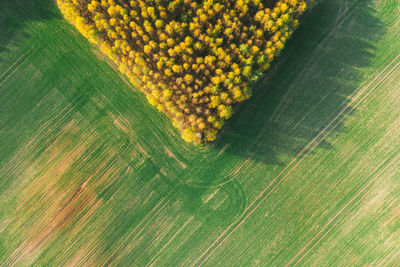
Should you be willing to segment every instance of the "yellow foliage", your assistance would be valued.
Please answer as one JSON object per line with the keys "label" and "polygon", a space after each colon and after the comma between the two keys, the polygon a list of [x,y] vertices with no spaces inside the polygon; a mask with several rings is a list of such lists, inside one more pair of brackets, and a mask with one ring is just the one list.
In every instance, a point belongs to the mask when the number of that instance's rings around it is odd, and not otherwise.
{"label": "yellow foliage", "polygon": [[96,45],[117,64],[120,71],[128,76],[131,83],[145,92],[148,102],[172,118],[174,126],[178,128],[185,140],[195,144],[216,139],[217,131],[232,114],[232,106],[251,97],[251,85],[260,77],[260,71],[265,71],[270,68],[270,63],[281,51],[299,22],[299,16],[307,9],[307,3],[315,0],[285,0],[275,1],[272,8],[265,8],[265,1],[257,0],[235,0],[231,5],[224,1],[207,0],[201,1],[190,0],[152,1],[135,0],[127,1],[104,0],[57,0],[57,3],[66,19],[77,28],[79,32]]}
{"label": "yellow foliage", "polygon": [[188,84],[192,82],[193,80],[193,76],[189,74],[186,74],[184,78],[185,80]]}

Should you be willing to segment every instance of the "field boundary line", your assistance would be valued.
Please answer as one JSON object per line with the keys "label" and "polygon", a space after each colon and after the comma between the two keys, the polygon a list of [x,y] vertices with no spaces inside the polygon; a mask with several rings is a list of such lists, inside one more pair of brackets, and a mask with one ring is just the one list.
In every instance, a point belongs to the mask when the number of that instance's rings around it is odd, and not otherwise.
{"label": "field boundary line", "polygon": [[[400,154],[397,154],[394,158],[390,159],[394,155],[388,156],[389,159],[385,159],[374,171],[378,171],[378,173],[374,175],[372,179],[368,182],[339,210],[334,217],[330,219],[314,237],[301,248],[298,252],[285,266],[291,265],[307,248],[313,241],[317,240],[293,265],[297,265],[332,229],[358,204],[379,184],[378,178],[387,171],[388,167],[392,167],[393,161],[396,168],[399,162]],[[361,194],[371,185],[372,184],[371,188],[366,191],[362,196]],[[354,203],[354,202],[360,195],[362,197]],[[350,208],[346,210],[346,208],[353,204]],[[392,168],[388,171],[394,170]],[[339,219],[335,221],[336,217]],[[386,167],[384,165],[387,163]],[[379,169],[383,167],[380,171]],[[331,225],[332,221],[334,223]],[[319,235],[324,234],[321,236]]]}
{"label": "field boundary line", "polygon": [[[243,212],[239,217],[245,215],[243,218],[230,224],[217,238],[196,260],[191,266],[195,266],[225,234],[232,227],[237,224],[227,236],[219,242],[219,243],[199,265],[199,266],[203,264],[225,240],[240,226],[277,187],[281,183],[288,177],[291,173],[309,154],[312,151],[351,113],[358,105],[362,103],[364,99],[372,93],[378,85],[400,65],[400,61],[392,68],[389,71],[383,78],[379,80],[377,84],[368,91],[367,90],[400,56],[399,53],[370,83],[362,88],[331,122],[313,139],[303,148],[275,178],[267,185],[250,205]],[[275,185],[259,202],[255,207],[251,209],[247,215],[245,214],[276,181],[278,181]],[[352,107],[351,104],[355,103],[366,90],[367,92],[365,96],[364,96]],[[291,169],[280,179],[279,179],[288,168]],[[295,165],[291,167],[294,163]]]}

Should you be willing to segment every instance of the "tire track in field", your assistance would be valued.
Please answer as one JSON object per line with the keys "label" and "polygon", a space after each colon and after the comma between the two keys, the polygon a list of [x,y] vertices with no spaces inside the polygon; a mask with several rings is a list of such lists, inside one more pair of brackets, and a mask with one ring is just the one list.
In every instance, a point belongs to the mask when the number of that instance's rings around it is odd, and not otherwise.
{"label": "tire track in field", "polygon": [[[129,243],[128,240],[132,241],[136,239],[146,228],[149,223],[167,206],[171,199],[169,199],[160,207],[159,207],[166,199],[165,195],[139,223],[130,233],[106,259],[100,265],[108,265],[112,263],[118,256],[113,256],[118,252],[122,252],[126,247]],[[113,108],[113,112],[111,112],[115,115],[115,119],[110,117],[110,121],[120,130],[122,135],[123,135],[120,147],[117,149],[118,155],[124,157],[124,153],[132,142],[134,142],[134,133],[132,130],[133,128],[130,122],[118,111],[117,107],[110,102],[108,98],[104,98],[100,101],[106,106],[109,106]],[[155,212],[150,219],[146,222],[147,218],[154,212]],[[115,125],[116,118],[118,121],[117,125]],[[138,228],[144,223],[145,223],[140,229]],[[132,237],[133,233],[135,235]]]}
{"label": "tire track in field", "polygon": [[[204,256],[206,256],[198,265],[202,265],[240,225],[244,223],[248,217],[252,214],[267,197],[281,184],[320,143],[361,103],[400,65],[400,61],[398,62],[369,90],[370,86],[382,76],[396,60],[400,59],[400,54],[398,54],[372,81],[361,89],[353,98],[329,124],[295,156],[285,168],[269,183],[249,206],[245,210],[239,217],[243,217],[238,222],[234,222],[227,227],[217,238],[191,265],[192,266],[196,265]],[[272,185],[273,187],[267,193],[267,191]],[[366,92],[364,96],[362,95]]]}
{"label": "tire track in field", "polygon": [[39,142],[47,137],[49,133],[59,126],[62,121],[66,118],[66,116],[70,115],[73,108],[69,108],[71,104],[69,104],[56,114],[52,120],[50,120],[44,124],[36,135],[19,151],[2,167],[3,171],[0,173],[0,177],[5,177],[7,173],[17,167],[17,163],[21,161],[22,157],[24,157],[28,151],[32,152],[32,147],[36,146]]}
{"label": "tire track in field", "polygon": [[[24,242],[20,244],[12,254],[8,256],[5,262],[8,261],[14,262],[19,258],[27,255],[25,251],[30,244],[38,244],[33,246],[33,251],[36,251],[39,247],[53,232],[54,222],[59,218],[64,216],[63,211],[68,209],[76,201],[72,201],[78,197],[82,193],[94,176],[99,177],[103,176],[114,164],[118,159],[126,150],[133,139],[133,133],[131,130],[130,124],[124,116],[118,117],[119,123],[117,128],[123,132],[120,145],[107,163],[106,162],[97,170],[95,174],[87,179],[78,189],[77,193],[75,192],[70,204],[67,204],[45,227],[41,229],[40,225],[36,227],[28,237],[26,237]],[[72,114],[75,109],[69,103],[59,111],[53,112],[55,113],[49,117],[53,119],[48,120],[39,128],[34,137],[29,140],[27,144],[14,155],[0,170],[1,172],[0,177],[4,176],[11,171],[20,166],[18,163],[25,158],[28,162],[29,160],[28,152],[32,154],[32,148],[37,146],[40,144],[46,144],[46,140],[50,137],[55,140],[51,142],[44,151],[54,144],[62,133],[54,133],[55,130],[59,129],[68,117]],[[95,175],[103,166],[105,168],[99,174]],[[123,125],[125,125],[126,132],[125,133]]]}
{"label": "tire track in field", "polygon": [[385,262],[389,262],[389,263],[395,259],[399,254],[400,256],[400,246],[396,246],[394,250],[387,255],[378,263],[377,264],[373,263],[374,264],[377,266],[388,266],[388,263],[384,264]]}
{"label": "tire track in field", "polygon": [[[119,158],[126,150],[132,140],[133,134],[131,130],[123,134],[122,140],[120,145],[107,161],[100,165],[95,172],[91,175],[71,194],[67,203],[42,229],[40,224],[32,231],[30,235],[26,237],[24,241],[16,248],[12,254],[7,257],[3,263],[9,261],[11,264],[21,258],[25,258],[30,254],[38,250],[40,246],[54,234],[60,225],[58,221],[62,221],[63,225],[68,222],[68,218],[73,218],[76,214],[70,212],[72,206],[76,204],[77,199],[88,190],[85,190],[94,177],[99,178],[105,175],[115,164]],[[53,119],[46,122],[35,135],[12,159],[8,161],[8,166],[3,173],[4,174],[17,167],[22,158],[27,155],[28,149],[32,150],[32,146],[36,146],[49,138],[47,137],[51,135],[56,139],[48,145],[45,151],[54,144],[63,133],[63,131],[56,133],[53,132],[59,128],[67,116],[71,114],[74,108],[69,104],[53,116]],[[125,118],[119,118],[122,120],[121,124],[128,124]]]}
{"label": "tire track in field", "polygon": [[159,258],[159,256],[164,250],[176,237],[186,226],[188,224],[192,221],[194,217],[190,217],[174,234],[165,244],[156,254],[156,255],[145,265],[150,267],[154,266],[154,265]]}
{"label": "tire track in field", "polygon": [[[377,266],[389,266],[389,264],[393,261],[399,256],[400,256],[400,245],[399,245],[395,247],[394,250],[384,257],[379,263],[375,264]],[[400,264],[400,260],[397,265],[391,265],[394,266],[399,266]]]}
{"label": "tire track in field", "polygon": [[386,266],[399,266],[400,262],[400,260],[396,262],[398,263],[396,264],[397,263],[392,264],[392,261],[393,263],[395,259],[400,256],[400,249],[399,252],[394,255],[395,256],[391,258],[385,265]]}
{"label": "tire track in field", "polygon": [[[327,235],[336,225],[340,223],[343,218],[356,206],[381,182],[377,179],[382,177],[383,173],[389,173],[399,166],[400,160],[400,154],[397,154],[394,158],[390,159],[393,155],[390,156],[381,163],[374,171],[374,172],[378,171],[378,173],[366,184],[351,198],[333,218],[329,220],[315,236],[301,248],[298,252],[285,266],[293,265],[297,265],[304,257],[308,255],[311,250],[324,239]],[[315,243],[310,247],[310,246],[315,240]],[[301,254],[301,256],[296,262],[296,260]],[[306,250],[309,247],[309,248],[306,252]],[[305,253],[302,255],[304,251]],[[392,167],[389,169],[387,168]],[[377,170],[382,169],[379,171]]]}
{"label": "tire track in field", "polygon": [[[17,63],[19,63],[12,71],[9,75],[4,78],[0,83],[0,87],[22,66],[23,66],[26,61],[34,54],[31,50],[33,50],[34,46],[33,46],[15,62],[0,76],[0,78],[4,75]],[[19,61],[20,59],[25,57],[25,58],[20,64]],[[1,94],[1,90],[0,92]]]}
{"label": "tire track in field", "polygon": [[18,63],[19,63],[20,60],[26,56],[29,55],[29,54],[34,47],[36,45],[32,45],[32,47],[30,48],[18,58],[14,61],[14,63],[9,66],[11,67],[8,67],[0,76],[0,80],[11,68],[12,70],[12,67]]}
{"label": "tire track in field", "polygon": [[[64,108],[56,113],[50,116],[52,119],[45,122],[38,132],[35,135],[24,147],[24,148],[17,152],[5,165],[0,167],[0,177],[5,177],[6,174],[14,168],[17,167],[17,162],[20,162],[22,158],[28,151],[32,151],[32,147],[36,146],[40,141],[47,139],[51,132],[61,125],[61,123],[67,119],[67,116],[72,115],[72,111],[76,110],[69,102]],[[126,150],[128,145],[133,141],[133,132],[130,130],[133,128],[127,119],[119,112],[117,112],[118,117],[122,122],[128,131],[123,133],[124,135],[122,143],[118,150],[121,150],[120,155]],[[106,100],[108,105],[113,106],[110,101]]]}
{"label": "tire track in field", "polygon": [[[76,216],[81,212],[82,212],[86,205],[97,198],[94,191],[88,188],[89,183],[95,178],[101,178],[115,165],[120,155],[118,150],[110,156],[110,160],[104,162],[83,182],[67,197],[67,201],[62,207],[50,220],[43,228],[41,224],[37,225],[19,246],[0,264],[11,265],[17,264],[18,260],[25,259],[34,252],[38,250],[48,239],[55,235]],[[78,199],[86,194],[89,194],[88,199],[85,199],[81,204]],[[79,207],[73,207],[77,205]]]}
{"label": "tire track in field", "polygon": [[[147,219],[154,211],[155,211],[157,212],[153,215],[141,229],[132,239],[136,239],[137,235],[141,233],[152,219],[170,202],[170,199],[168,200],[164,203],[162,202],[164,202],[166,198],[164,196],[146,215],[136,226],[129,234],[107,258],[101,264],[101,266],[105,265],[109,265],[116,259],[112,257],[114,256],[114,254],[118,251],[122,251],[128,244],[123,245],[131,238],[131,237]],[[157,208],[162,204],[162,203],[164,204],[156,211]]]}
{"label": "tire track in field", "polygon": [[388,0],[382,1],[383,0],[379,1],[378,2],[380,10],[383,14],[383,19],[382,19],[385,24],[391,27],[395,27],[398,26],[399,22],[398,18],[400,15],[400,2],[397,0]]}
{"label": "tire track in field", "polygon": [[276,108],[270,119],[270,120],[274,122],[278,122],[283,112],[286,108],[289,103],[287,101],[291,93],[295,90],[296,86],[299,82],[299,80],[304,80],[306,76],[305,73],[309,71],[310,69],[314,67],[317,62],[313,60],[319,55],[319,53],[325,44],[334,34],[338,32],[340,28],[344,23],[350,16],[350,15],[354,13],[357,8],[355,7],[359,1],[357,1],[350,7],[346,7],[342,13],[338,15],[334,23],[334,27],[329,33],[319,44],[314,50],[312,56],[308,60],[303,69],[298,75],[294,83],[285,94],[280,102]]}

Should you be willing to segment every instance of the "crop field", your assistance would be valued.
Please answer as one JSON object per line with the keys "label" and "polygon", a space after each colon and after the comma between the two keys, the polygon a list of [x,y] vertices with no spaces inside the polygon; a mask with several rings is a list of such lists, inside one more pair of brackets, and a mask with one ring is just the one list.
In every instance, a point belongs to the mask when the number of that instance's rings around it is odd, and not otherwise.
{"label": "crop field", "polygon": [[269,72],[254,89],[253,97],[241,105],[214,143],[197,147],[184,142],[168,118],[151,107],[142,93],[119,74],[118,70],[63,19],[53,0],[16,0],[0,2],[0,266],[52,265],[202,266],[371,265],[400,266],[400,2],[396,0],[324,0],[307,16]]}

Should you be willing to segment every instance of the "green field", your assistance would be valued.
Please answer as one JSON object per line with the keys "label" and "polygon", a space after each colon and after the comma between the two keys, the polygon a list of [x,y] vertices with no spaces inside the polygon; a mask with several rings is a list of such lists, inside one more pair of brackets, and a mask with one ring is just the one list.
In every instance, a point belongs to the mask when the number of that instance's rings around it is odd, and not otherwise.
{"label": "green field", "polygon": [[325,0],[308,15],[266,77],[256,87],[252,98],[241,106],[225,127],[219,139],[209,146],[193,146],[184,142],[166,117],[152,108],[139,90],[130,86],[114,67],[71,26],[64,21],[52,0],[3,0],[0,6],[0,266],[53,265],[207,266],[366,265],[400,266],[400,2],[396,0]]}

